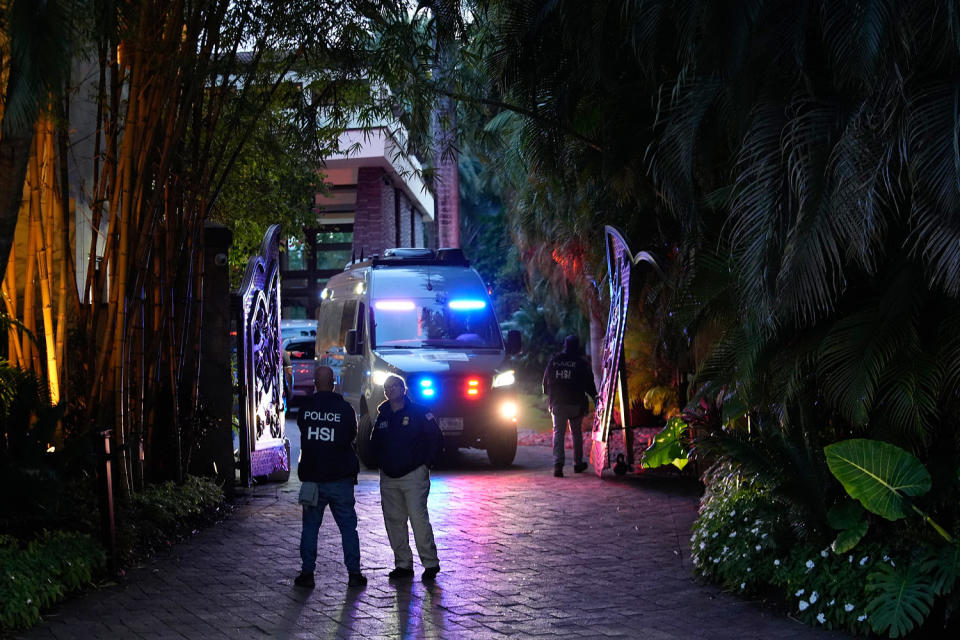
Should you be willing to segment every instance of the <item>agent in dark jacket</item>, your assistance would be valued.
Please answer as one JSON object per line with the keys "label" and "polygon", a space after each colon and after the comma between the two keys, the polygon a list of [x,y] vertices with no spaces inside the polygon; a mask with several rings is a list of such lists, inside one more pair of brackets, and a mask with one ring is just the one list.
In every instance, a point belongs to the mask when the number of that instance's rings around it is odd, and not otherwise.
{"label": "agent in dark jacket", "polygon": [[442,448],[442,435],[435,418],[425,407],[411,402],[407,396],[404,380],[392,375],[384,381],[384,391],[387,401],[380,405],[376,422],[371,434],[371,447],[380,467],[380,490],[385,526],[395,558],[395,567],[389,574],[390,579],[407,578],[413,575],[413,557],[409,542],[408,520],[413,529],[416,546],[424,570],[423,581],[433,581],[440,569],[436,545],[427,509],[430,481],[429,466],[433,465]]}
{"label": "agent in dark jacket", "polygon": [[360,467],[353,447],[357,432],[356,413],[341,395],[333,392],[334,376],[332,369],[326,366],[317,366],[314,372],[315,394],[305,401],[299,412],[297,420],[301,438],[301,447],[298,476],[302,483],[299,500],[303,507],[303,520],[300,547],[303,571],[294,581],[297,586],[313,588],[317,553],[318,536],[324,509],[328,504],[341,534],[344,559],[349,575],[348,584],[355,587],[364,586],[367,581],[361,572],[359,543],[355,505],[354,484]]}
{"label": "agent in dark jacket", "polygon": [[597,392],[591,369],[587,362],[580,354],[578,336],[569,334],[565,339],[563,350],[552,357],[547,366],[543,378],[543,391],[548,397],[549,406],[553,420],[553,441],[554,477],[562,477],[565,458],[564,442],[567,425],[569,422],[573,442],[574,472],[579,473],[586,469],[587,463],[583,461],[583,451],[581,427],[582,421],[587,409],[587,395],[595,399]]}

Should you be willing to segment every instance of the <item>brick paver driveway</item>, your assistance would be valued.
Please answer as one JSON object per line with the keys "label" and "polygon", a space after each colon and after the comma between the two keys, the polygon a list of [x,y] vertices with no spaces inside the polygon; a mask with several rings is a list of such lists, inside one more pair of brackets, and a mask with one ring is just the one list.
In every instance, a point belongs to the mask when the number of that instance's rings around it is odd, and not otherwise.
{"label": "brick paver driveway", "polygon": [[697,506],[696,488],[676,479],[596,477],[590,473],[553,479],[549,447],[521,447],[515,464],[509,470],[491,470],[483,452],[466,451],[434,473],[430,505],[443,570],[432,587],[415,580],[393,584],[386,577],[393,564],[381,517],[376,473],[363,471],[357,491],[363,568],[370,581],[364,590],[347,589],[337,530],[328,511],[321,530],[316,589],[310,592],[291,585],[298,570],[300,510],[295,501],[299,484],[294,478],[287,485],[259,487],[243,498],[231,519],[203,531],[146,566],[129,572],[124,582],[69,601],[23,637],[32,638],[486,638],[517,637],[685,639],[694,638],[819,638],[844,637],[810,628],[694,581],[688,554],[689,532]]}

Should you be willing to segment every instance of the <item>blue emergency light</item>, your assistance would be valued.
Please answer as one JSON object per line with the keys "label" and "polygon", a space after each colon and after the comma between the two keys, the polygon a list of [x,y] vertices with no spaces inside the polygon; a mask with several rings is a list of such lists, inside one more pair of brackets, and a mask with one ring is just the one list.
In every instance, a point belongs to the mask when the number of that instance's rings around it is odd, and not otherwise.
{"label": "blue emergency light", "polygon": [[433,381],[428,378],[424,378],[419,381],[420,391],[421,395],[425,397],[433,397],[436,392],[433,386]]}
{"label": "blue emergency light", "polygon": [[485,308],[486,302],[481,299],[456,299],[458,300],[453,300],[448,303],[449,308],[453,310],[477,310]]}

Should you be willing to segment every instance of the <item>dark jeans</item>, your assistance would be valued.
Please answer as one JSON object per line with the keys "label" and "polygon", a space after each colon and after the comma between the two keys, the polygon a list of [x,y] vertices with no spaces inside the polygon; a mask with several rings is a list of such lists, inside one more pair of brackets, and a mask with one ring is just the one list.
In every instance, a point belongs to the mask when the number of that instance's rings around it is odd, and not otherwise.
{"label": "dark jeans", "polygon": [[300,546],[303,572],[314,572],[316,565],[318,534],[322,521],[324,509],[328,504],[341,534],[344,560],[348,572],[357,573],[361,572],[359,540],[357,530],[357,517],[355,509],[354,486],[352,477],[334,482],[317,483],[320,491],[317,506],[303,505],[303,522]]}
{"label": "dark jeans", "polygon": [[573,457],[575,465],[583,462],[583,449],[581,423],[584,417],[580,407],[576,406],[554,405],[552,410],[553,426],[553,449],[554,465],[563,467],[565,460],[565,436],[568,422],[571,430],[573,445]]}

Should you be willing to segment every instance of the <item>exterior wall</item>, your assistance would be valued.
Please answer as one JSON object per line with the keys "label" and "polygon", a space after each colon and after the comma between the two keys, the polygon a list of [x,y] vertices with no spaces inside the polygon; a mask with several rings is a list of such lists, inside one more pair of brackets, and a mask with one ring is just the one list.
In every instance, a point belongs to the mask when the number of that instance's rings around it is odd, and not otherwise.
{"label": "exterior wall", "polygon": [[399,189],[396,191],[397,201],[397,209],[398,235],[399,241],[397,246],[408,247],[414,246],[412,228],[412,205]]}
{"label": "exterior wall", "polygon": [[[357,172],[357,185],[356,208],[354,212],[353,245],[356,256],[368,256],[392,245],[392,239],[394,235],[392,214],[389,220],[385,220],[384,209],[385,200],[389,198],[392,204],[393,196],[392,189],[384,181],[388,179],[384,170],[378,167],[360,167]],[[390,229],[386,229],[388,221]],[[388,210],[392,213],[393,207]]]}

